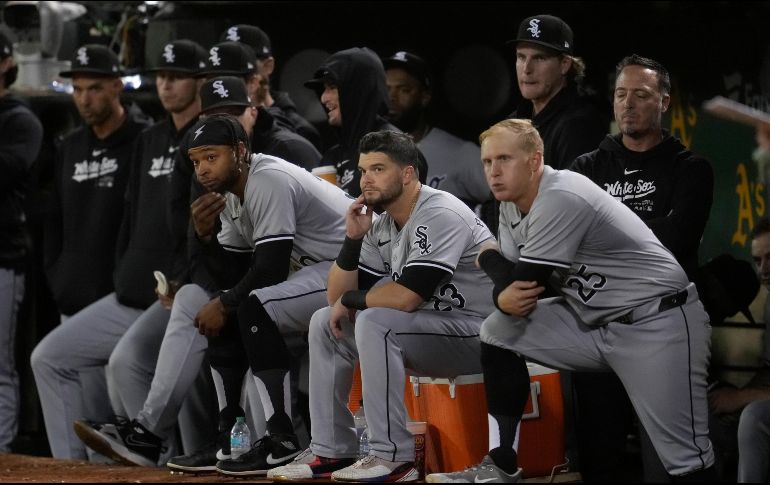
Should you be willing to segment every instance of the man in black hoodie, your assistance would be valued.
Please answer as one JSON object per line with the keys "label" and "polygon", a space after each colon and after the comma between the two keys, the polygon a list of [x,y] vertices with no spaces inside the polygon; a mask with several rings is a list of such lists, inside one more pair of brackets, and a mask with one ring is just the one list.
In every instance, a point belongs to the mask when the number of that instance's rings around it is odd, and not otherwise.
{"label": "man in black hoodie", "polygon": [[[162,330],[169,317],[169,311],[155,300],[153,270],[169,271],[174,259],[173,246],[165,244],[171,237],[165,206],[172,159],[181,135],[196,118],[200,107],[196,76],[205,53],[196,43],[179,41],[168,44],[162,52],[157,86],[161,102],[172,118],[136,134],[145,126],[127,116],[118,99],[122,86],[117,56],[103,45],[87,45],[78,49],[71,70],[61,75],[73,76],[76,105],[87,124],[64,141],[59,176],[63,210],[61,225],[65,228],[58,271],[52,281],[76,294],[85,290],[102,291],[116,289],[84,307],[45,337],[33,351],[31,360],[53,457],[85,459],[85,448],[73,431],[72,422],[83,417],[106,422],[110,409],[93,416],[95,404],[106,402],[105,380],[92,377],[93,371],[104,367],[120,337],[135,323],[138,329]],[[92,261],[111,269],[106,275],[96,274]],[[126,407],[119,397],[111,396],[115,407]],[[62,310],[67,313],[65,305],[74,303],[61,299]],[[125,409],[113,409],[116,413],[125,414]],[[114,229],[121,225],[121,237]],[[121,143],[113,142],[113,137],[120,137]]]}
{"label": "man in black hoodie", "polygon": [[558,17],[540,14],[527,18],[520,23],[517,38],[507,42],[515,47],[517,81],[523,100],[509,118],[531,119],[544,141],[545,146],[544,161],[555,169],[567,168],[577,156],[592,150],[607,132],[610,114],[602,112],[595,100],[586,92],[580,83],[587,67],[582,59],[573,55],[574,51],[573,33],[568,24]]}
{"label": "man in black hoodie", "polygon": [[[614,111],[620,134],[606,136],[597,149],[576,158],[571,169],[586,176],[626,205],[645,222],[666,248],[671,251],[691,281],[695,281],[698,259],[698,250],[713,201],[714,175],[710,162],[690,151],[675,137],[661,127],[662,114],[669,108],[671,83],[668,71],[658,62],[634,54],[625,58],[617,65],[614,95]],[[577,426],[580,452],[581,473],[586,480],[622,480],[623,467],[620,454],[625,448],[627,416],[632,412],[623,386],[614,374],[592,373],[575,373],[573,377],[578,406]],[[647,479],[653,472],[658,474],[655,481],[666,478],[646,436],[641,436]]]}
{"label": "man in black hoodie", "polygon": [[37,156],[41,145],[43,131],[40,121],[21,100],[9,94],[8,88],[14,83],[18,70],[12,54],[12,42],[0,31],[0,170],[4,174],[0,183],[0,348],[6,349],[0,357],[0,453],[8,453],[17,432],[19,385],[14,356],[17,312],[24,296],[26,259],[29,251],[25,214],[23,208],[31,167]]}
{"label": "man in black hoodie", "polygon": [[[313,78],[305,83],[306,87],[314,89],[327,113],[328,123],[337,130],[339,143],[326,151],[319,165],[334,165],[337,170],[337,180],[339,187],[355,198],[362,193],[359,184],[360,175],[357,167],[359,142],[365,133],[384,130],[401,131],[383,118],[388,110],[387,104],[388,98],[385,73],[382,62],[374,52],[365,47],[346,49],[333,54],[316,70]],[[427,167],[419,173],[427,173]]]}

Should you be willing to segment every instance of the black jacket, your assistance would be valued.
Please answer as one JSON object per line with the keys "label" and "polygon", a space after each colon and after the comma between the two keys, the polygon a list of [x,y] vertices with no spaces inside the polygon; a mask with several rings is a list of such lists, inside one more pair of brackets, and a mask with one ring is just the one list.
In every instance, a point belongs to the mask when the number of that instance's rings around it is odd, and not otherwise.
{"label": "black jacket", "polygon": [[366,48],[352,48],[332,54],[318,69],[329,73],[338,87],[342,117],[342,126],[337,130],[339,143],[328,150],[324,154],[321,165],[334,165],[337,169],[337,179],[340,187],[352,196],[357,197],[361,192],[359,184],[360,174],[357,167],[358,161],[358,144],[363,135],[372,131],[384,130],[401,131],[381,117],[387,110],[387,92],[384,69],[380,60],[372,51]]}
{"label": "black jacket", "polygon": [[544,109],[533,117],[533,103],[525,99],[509,117],[531,119],[544,141],[544,162],[556,169],[568,168],[576,157],[595,149],[609,130],[609,110],[601,110],[594,99],[580,92],[574,83],[570,83],[556,94],[548,103]]}
{"label": "black jacket", "polygon": [[155,281],[152,271],[159,270],[171,277],[177,249],[175,246],[168,208],[171,192],[171,181],[178,148],[182,137],[198,119],[194,119],[177,131],[171,119],[167,118],[142,131],[138,139],[134,152],[122,223],[117,243],[114,284],[118,301],[122,304],[138,308],[146,308],[157,299],[154,293]]}
{"label": "black jacket", "polygon": [[287,92],[279,91],[271,91],[271,95],[274,100],[273,108],[277,108],[286,120],[290,123],[292,130],[312,143],[317,150],[321,151],[323,147],[321,136],[318,130],[312,124],[299,114],[295,105]]}
{"label": "black jacket", "polygon": [[24,201],[28,188],[30,170],[40,150],[43,133],[42,125],[38,119],[21,100],[10,95],[0,97],[0,174],[0,248],[0,267],[11,269],[21,269],[30,246],[26,229],[26,218],[24,210]]}
{"label": "black jacket", "polygon": [[103,140],[97,138],[89,126],[81,126],[65,137],[57,146],[54,191],[44,230],[44,261],[50,287],[62,313],[71,315],[98,299],[113,291],[113,276],[117,238],[123,215],[124,201],[136,138],[151,122],[137,106],[125,107],[127,115],[123,124],[113,133]]}
{"label": "black jacket", "polygon": [[309,141],[298,134],[280,125],[269,111],[260,106],[251,141],[251,152],[256,153],[264,153],[278,157],[302,167],[309,171],[316,167],[321,159],[321,154]]}
{"label": "black jacket", "polygon": [[651,229],[666,248],[670,250],[692,281],[698,264],[698,249],[713,202],[714,180],[713,170],[709,161],[692,153],[676,138],[664,131],[664,138],[657,146],[645,152],[634,152],[624,147],[621,141],[621,135],[606,136],[597,149],[576,159],[571,169],[588,177],[634,211]]}

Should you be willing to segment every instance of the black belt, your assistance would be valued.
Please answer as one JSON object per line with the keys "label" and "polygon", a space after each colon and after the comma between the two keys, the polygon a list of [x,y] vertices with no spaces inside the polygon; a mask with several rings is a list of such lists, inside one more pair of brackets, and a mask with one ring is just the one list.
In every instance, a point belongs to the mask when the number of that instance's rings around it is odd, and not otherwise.
{"label": "black belt", "polygon": [[[666,296],[661,298],[656,313],[660,313],[683,305],[687,302],[688,294],[688,290],[684,289],[674,294]],[[635,308],[623,315],[611,321],[623,324],[631,324],[640,318],[634,318],[634,314],[639,308]],[[649,312],[642,316],[649,316]]]}

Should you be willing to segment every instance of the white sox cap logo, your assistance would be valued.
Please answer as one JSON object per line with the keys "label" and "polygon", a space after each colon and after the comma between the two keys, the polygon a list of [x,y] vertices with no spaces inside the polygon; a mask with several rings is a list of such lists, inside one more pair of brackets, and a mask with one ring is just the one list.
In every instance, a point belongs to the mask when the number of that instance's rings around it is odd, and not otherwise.
{"label": "white sox cap logo", "polygon": [[541,32],[539,28],[540,19],[532,19],[529,23],[530,27],[527,29],[531,34],[533,38],[539,38]]}
{"label": "white sox cap logo", "polygon": [[77,58],[78,62],[82,65],[88,65],[89,61],[89,58],[87,54],[87,49],[86,47],[82,47],[78,49],[77,54]]}
{"label": "white sox cap logo", "polygon": [[210,50],[210,55],[209,59],[212,63],[213,66],[220,66],[221,62],[221,60],[218,54],[219,47],[212,47]]}
{"label": "white sox cap logo", "polygon": [[229,91],[224,87],[223,82],[222,80],[217,80],[212,83],[213,93],[218,94],[221,98],[225,98],[229,97]]}
{"label": "white sox cap logo", "polygon": [[400,51],[395,54],[394,54],[393,58],[400,61],[406,62],[407,60],[405,51]]}
{"label": "white sox cap logo", "polygon": [[227,35],[227,39],[231,41],[239,41],[240,37],[238,33],[238,28],[235,26],[228,28]]}
{"label": "white sox cap logo", "polygon": [[164,50],[163,55],[167,63],[172,64],[175,62],[175,55],[173,51],[174,46],[172,45],[174,44],[167,44],[164,48]]}

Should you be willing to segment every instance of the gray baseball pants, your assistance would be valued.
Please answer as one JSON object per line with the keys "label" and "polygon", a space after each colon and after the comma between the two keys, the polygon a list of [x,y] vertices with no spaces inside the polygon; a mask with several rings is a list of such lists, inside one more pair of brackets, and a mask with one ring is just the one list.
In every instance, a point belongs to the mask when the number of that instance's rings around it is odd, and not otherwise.
{"label": "gray baseball pants", "polygon": [[[170,315],[163,324],[149,318],[137,320],[119,341],[111,355],[106,370],[110,398],[114,409],[119,409],[130,418],[135,418],[149,430],[170,444],[176,443],[176,427],[178,423],[184,453],[189,453],[200,448],[211,440],[216,427],[213,421],[216,413],[211,376],[207,365],[203,365],[207,341],[191,323],[202,306],[211,298],[203,289],[195,285],[185,285],[176,294]],[[148,311],[159,311],[168,316],[169,312],[157,301]]]}
{"label": "gray baseball pants", "polygon": [[714,454],[709,438],[706,380],[710,351],[711,326],[693,284],[688,287],[688,299],[684,305],[650,315],[628,324],[612,322],[600,327],[587,327],[562,297],[538,301],[536,309],[526,318],[518,318],[496,311],[485,320],[481,332],[481,342],[517,352],[528,359],[553,368],[581,371],[614,370],[621,380],[645,429],[649,434],[656,451],[668,473],[676,476],[713,466]]}
{"label": "gray baseball pants", "polygon": [[24,295],[24,275],[8,268],[0,268],[0,453],[9,452],[11,443],[15,439],[18,428],[19,398],[19,381],[15,363],[15,339],[17,324],[18,311]]}
{"label": "gray baseball pants", "polygon": [[356,362],[360,360],[364,404],[370,436],[371,454],[390,461],[414,461],[414,438],[407,429],[404,396],[407,368],[411,374],[438,377],[453,377],[481,372],[479,330],[483,319],[458,313],[421,310],[409,313],[387,308],[370,308],[356,313],[355,324],[343,323],[344,338],[337,339],[332,335],[329,325],[330,307],[316,311],[311,321],[309,340],[310,348],[310,377],[311,451],[318,456],[334,458],[357,457],[358,447],[352,414],[347,407]]}
{"label": "gray baseball pants", "polygon": [[47,435],[53,457],[65,459],[86,459],[85,446],[73,431],[73,422],[81,418],[102,422],[109,420],[109,416],[94,416],[87,413],[87,403],[105,401],[104,386],[83,386],[79,375],[84,372],[95,379],[102,378],[94,371],[105,366],[115,346],[131,325],[140,318],[152,320],[148,325],[165,325],[169,313],[161,307],[159,311],[154,311],[152,306],[147,312],[120,304],[114,292],[93,303],[69,318],[45,336],[32,352],[31,363],[43,412]]}

